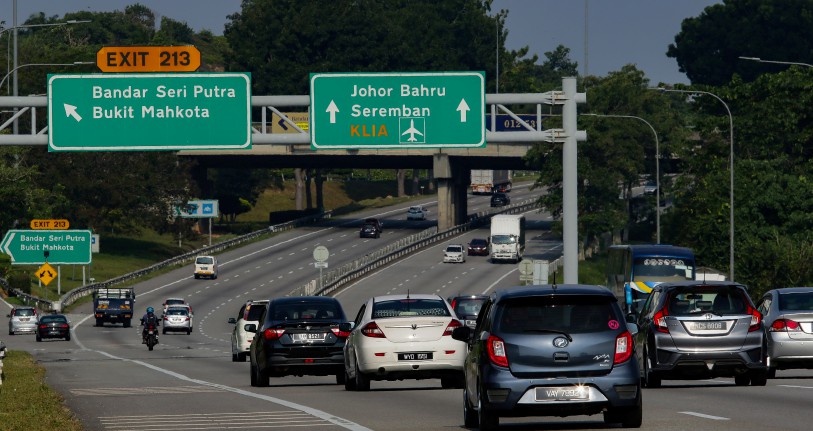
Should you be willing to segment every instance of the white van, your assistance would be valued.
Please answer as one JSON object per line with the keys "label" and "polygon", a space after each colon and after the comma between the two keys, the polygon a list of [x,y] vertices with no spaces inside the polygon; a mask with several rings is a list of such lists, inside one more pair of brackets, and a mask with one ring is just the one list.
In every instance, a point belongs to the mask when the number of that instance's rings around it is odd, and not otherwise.
{"label": "white van", "polygon": [[197,256],[194,265],[194,278],[196,279],[204,277],[214,279],[216,279],[218,275],[218,265],[217,258],[213,256]]}

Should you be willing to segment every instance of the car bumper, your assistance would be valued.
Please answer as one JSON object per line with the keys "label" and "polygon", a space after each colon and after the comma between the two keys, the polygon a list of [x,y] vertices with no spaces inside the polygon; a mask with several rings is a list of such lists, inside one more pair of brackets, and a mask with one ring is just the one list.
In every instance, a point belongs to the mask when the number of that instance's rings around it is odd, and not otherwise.
{"label": "car bumper", "polygon": [[328,348],[320,347],[314,347],[312,348],[301,348],[279,351],[271,351],[263,368],[272,375],[324,375],[344,373],[344,360],[343,347],[332,347]]}
{"label": "car bumper", "polygon": [[45,339],[50,338],[64,338],[68,337],[70,333],[69,330],[42,330],[37,332],[37,335],[41,338]]}
{"label": "car bumper", "polygon": [[37,326],[36,322],[31,324],[15,324],[10,326],[9,331],[16,333],[33,333],[37,331]]}
{"label": "car bumper", "polygon": [[412,345],[398,346],[400,352],[432,352],[433,360],[398,360],[396,352],[385,352],[383,356],[376,356],[372,354],[362,354],[357,358],[360,371],[368,375],[373,379],[381,380],[407,378],[431,378],[446,375],[459,375],[463,370],[466,354],[466,346],[456,346],[441,350],[427,350],[425,345]]}
{"label": "car bumper", "polygon": [[[530,415],[555,416],[578,414],[596,414],[608,407],[635,407],[639,401],[640,391],[640,379],[636,360],[632,359],[626,363],[615,367],[607,374],[596,376],[556,378],[518,378],[507,369],[488,364],[482,366],[481,376],[484,393],[483,402],[485,407],[496,412],[501,416],[526,416]],[[588,397],[581,399],[539,399],[537,390],[543,392],[555,388],[574,388],[580,386],[584,387]]]}
{"label": "car bumper", "polygon": [[495,253],[491,253],[491,259],[496,260],[517,260],[518,256],[516,252],[499,252]]}
{"label": "car bumper", "polygon": [[791,339],[787,333],[775,333],[769,333],[768,352],[769,363],[771,367],[783,369],[792,368],[813,368],[813,340],[809,340]]}
{"label": "car bumper", "polygon": [[472,256],[476,255],[477,256],[488,256],[489,254],[487,249],[481,250],[470,249],[469,251],[468,249],[468,255]]}
{"label": "car bumper", "polygon": [[657,350],[657,361],[652,364],[652,371],[658,372],[663,378],[690,379],[696,379],[720,377],[731,377],[749,370],[765,370],[767,365],[762,362],[762,347],[758,347],[747,350],[733,351],[699,352],[678,352],[660,349]]}
{"label": "car bumper", "polygon": [[178,324],[164,323],[163,328],[166,331],[187,331],[192,329],[192,326],[189,324]]}
{"label": "car bumper", "polygon": [[464,257],[465,256],[462,255],[458,256],[444,256],[443,261],[445,263],[465,262],[464,261]]}

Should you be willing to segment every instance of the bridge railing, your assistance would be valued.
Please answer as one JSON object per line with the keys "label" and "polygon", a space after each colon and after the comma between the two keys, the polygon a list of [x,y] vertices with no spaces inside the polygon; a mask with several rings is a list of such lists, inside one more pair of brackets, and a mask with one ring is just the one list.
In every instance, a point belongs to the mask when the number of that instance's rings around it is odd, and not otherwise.
{"label": "bridge railing", "polygon": [[[172,266],[181,265],[193,260],[197,256],[203,254],[214,254],[266,235],[293,229],[302,226],[307,225],[332,217],[332,210],[322,213],[301,218],[288,222],[271,226],[225,241],[182,254],[152,265],[106,281],[81,286],[66,293],[56,301],[52,301],[24,293],[18,289],[10,290],[26,302],[36,303],[38,308],[60,312],[63,308],[72,304],[81,298],[92,294],[98,288],[105,288],[124,283]],[[4,279],[0,279],[0,283],[9,291],[8,285]]]}
{"label": "bridge railing", "polygon": [[290,292],[287,296],[298,296],[315,295],[326,296],[348,283],[359,278],[368,273],[425,247],[461,233],[488,223],[493,215],[500,214],[512,214],[524,212],[539,207],[537,199],[530,199],[496,210],[483,211],[470,216],[467,222],[453,227],[447,230],[440,232],[434,227],[398,240],[327,273]]}

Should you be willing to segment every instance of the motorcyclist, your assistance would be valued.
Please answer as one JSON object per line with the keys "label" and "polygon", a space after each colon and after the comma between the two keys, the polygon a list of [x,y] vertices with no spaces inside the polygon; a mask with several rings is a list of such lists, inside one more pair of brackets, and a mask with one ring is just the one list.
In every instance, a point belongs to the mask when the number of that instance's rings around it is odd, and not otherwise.
{"label": "motorcyclist", "polygon": [[[141,319],[141,325],[143,326],[142,335],[142,344],[146,344],[147,330],[150,325],[152,325],[157,328],[159,324],[160,320],[154,313],[153,307],[147,307],[145,315]],[[156,333],[156,339],[157,337],[157,331]]]}

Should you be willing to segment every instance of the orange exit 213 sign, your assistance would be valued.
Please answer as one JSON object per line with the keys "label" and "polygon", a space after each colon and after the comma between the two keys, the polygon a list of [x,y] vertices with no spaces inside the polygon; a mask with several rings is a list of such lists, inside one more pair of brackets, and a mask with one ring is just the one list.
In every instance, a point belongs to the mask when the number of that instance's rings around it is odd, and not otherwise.
{"label": "orange exit 213 sign", "polygon": [[200,66],[201,58],[199,50],[193,46],[108,46],[100,49],[97,53],[97,67],[103,72],[195,72]]}
{"label": "orange exit 213 sign", "polygon": [[69,229],[70,225],[68,220],[62,219],[33,219],[30,223],[30,228],[36,230],[64,230]]}

